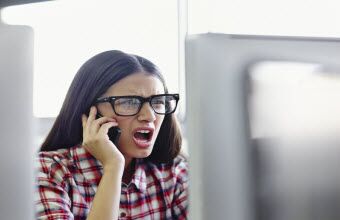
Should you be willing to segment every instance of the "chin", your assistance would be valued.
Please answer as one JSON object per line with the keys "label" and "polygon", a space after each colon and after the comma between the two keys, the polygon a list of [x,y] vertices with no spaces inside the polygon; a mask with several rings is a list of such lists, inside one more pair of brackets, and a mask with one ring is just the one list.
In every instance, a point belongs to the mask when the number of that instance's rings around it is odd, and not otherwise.
{"label": "chin", "polygon": [[131,158],[138,158],[140,159],[145,158],[151,155],[152,151],[152,148],[148,148],[150,149],[133,149],[129,152],[122,153],[125,155]]}
{"label": "chin", "polygon": [[149,156],[150,156],[152,151],[146,150],[148,151],[144,151],[138,152],[134,158],[145,158]]}

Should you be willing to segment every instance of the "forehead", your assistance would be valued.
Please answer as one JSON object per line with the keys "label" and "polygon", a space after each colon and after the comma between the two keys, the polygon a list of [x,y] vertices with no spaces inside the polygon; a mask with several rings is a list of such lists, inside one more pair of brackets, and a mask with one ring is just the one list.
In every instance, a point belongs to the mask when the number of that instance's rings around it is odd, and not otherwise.
{"label": "forehead", "polygon": [[159,78],[154,75],[142,72],[138,72],[128,76],[120,80],[114,84],[106,91],[105,96],[109,96],[132,95],[136,95],[146,97],[157,94],[163,94],[164,92],[164,87],[162,83]]}

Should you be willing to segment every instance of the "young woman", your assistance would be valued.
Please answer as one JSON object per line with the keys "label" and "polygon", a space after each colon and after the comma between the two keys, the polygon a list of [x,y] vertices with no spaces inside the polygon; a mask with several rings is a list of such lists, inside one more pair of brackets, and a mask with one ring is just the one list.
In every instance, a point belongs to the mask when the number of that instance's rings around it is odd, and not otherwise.
{"label": "young woman", "polygon": [[[179,155],[181,143],[181,133],[174,113],[176,109],[179,98],[178,94],[169,94],[163,77],[155,65],[148,60],[139,56],[124,53],[120,51],[106,51],[95,56],[86,62],[77,73],[71,85],[59,114],[39,153],[38,158],[36,213],[38,219],[79,219],[96,220],[129,219],[187,219],[188,204],[188,169],[186,160]],[[118,127],[122,133],[111,138],[110,132]]]}

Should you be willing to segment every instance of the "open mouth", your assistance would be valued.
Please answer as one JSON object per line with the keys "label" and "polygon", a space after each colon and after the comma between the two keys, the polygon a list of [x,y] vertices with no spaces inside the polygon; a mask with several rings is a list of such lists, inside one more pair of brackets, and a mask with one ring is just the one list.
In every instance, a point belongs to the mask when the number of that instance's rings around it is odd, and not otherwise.
{"label": "open mouth", "polygon": [[152,131],[148,130],[137,130],[134,134],[134,138],[141,141],[150,141],[152,137]]}
{"label": "open mouth", "polygon": [[153,129],[151,128],[138,128],[140,129],[136,129],[133,135],[133,139],[137,146],[142,148],[149,147],[151,144],[151,142],[153,134]]}

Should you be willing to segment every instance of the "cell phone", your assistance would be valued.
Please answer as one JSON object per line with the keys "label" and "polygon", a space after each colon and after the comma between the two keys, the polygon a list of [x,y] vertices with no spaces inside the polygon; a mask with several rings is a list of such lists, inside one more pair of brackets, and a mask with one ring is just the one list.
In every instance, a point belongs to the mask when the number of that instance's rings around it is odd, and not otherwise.
{"label": "cell phone", "polygon": [[[121,129],[117,126],[113,127],[111,127],[108,131],[108,135],[110,140],[118,147],[118,144],[121,133]],[[101,115],[97,114],[97,119],[103,116],[101,116]]]}
{"label": "cell phone", "polygon": [[111,127],[108,131],[108,135],[110,140],[118,147],[118,144],[121,133],[121,129],[117,126],[113,127]]}

